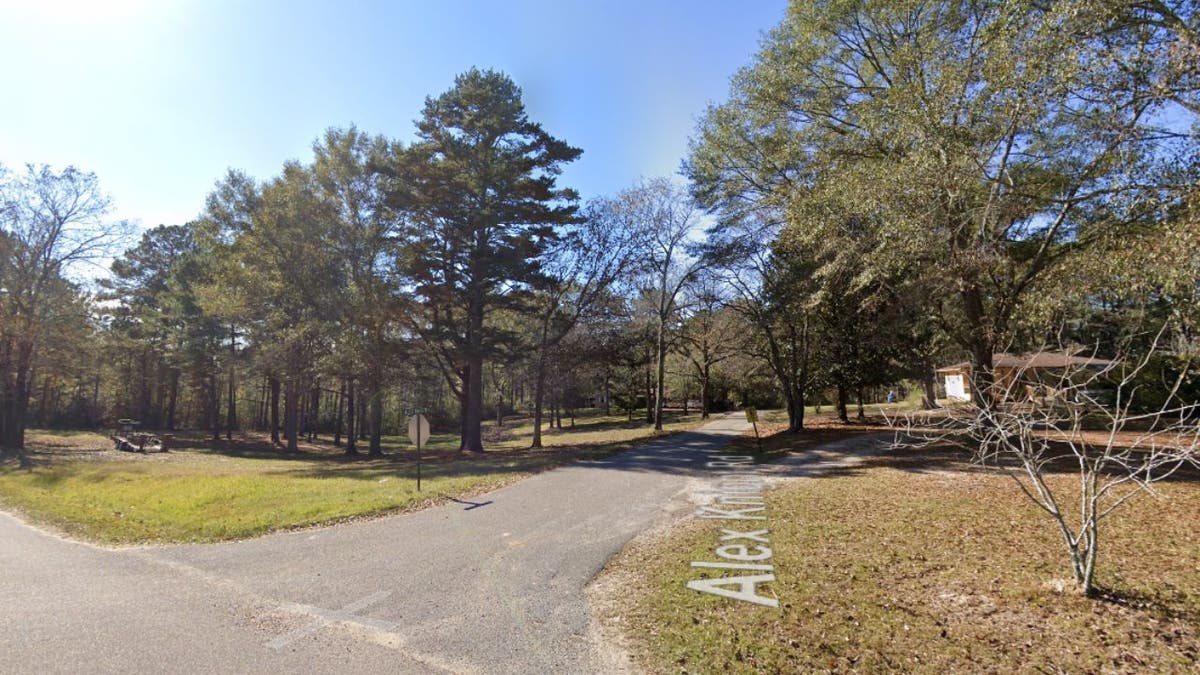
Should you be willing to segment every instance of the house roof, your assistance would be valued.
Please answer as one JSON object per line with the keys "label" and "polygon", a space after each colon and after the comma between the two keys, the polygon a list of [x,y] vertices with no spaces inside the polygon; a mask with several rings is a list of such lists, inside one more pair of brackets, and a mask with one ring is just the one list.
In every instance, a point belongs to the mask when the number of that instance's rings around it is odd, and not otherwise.
{"label": "house roof", "polygon": [[[1078,356],[1057,352],[1050,352],[1042,351],[1031,354],[1016,355],[1002,352],[993,354],[993,368],[1020,369],[1041,369],[1076,367],[1104,367],[1114,363],[1109,360],[1083,356]],[[949,366],[940,368],[935,372],[942,373],[969,370],[971,366],[970,362],[962,362]]]}

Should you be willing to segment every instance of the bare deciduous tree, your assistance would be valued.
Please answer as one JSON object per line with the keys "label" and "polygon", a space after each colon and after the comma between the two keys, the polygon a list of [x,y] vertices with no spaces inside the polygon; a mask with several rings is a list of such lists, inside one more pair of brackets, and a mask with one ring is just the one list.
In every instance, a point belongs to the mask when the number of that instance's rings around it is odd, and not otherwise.
{"label": "bare deciduous tree", "polygon": [[[1067,550],[1074,580],[1083,593],[1096,595],[1095,571],[1101,536],[1101,522],[1129,500],[1142,493],[1155,494],[1154,484],[1170,477],[1186,467],[1200,467],[1200,402],[1185,400],[1178,395],[1183,376],[1176,380],[1164,403],[1146,408],[1139,392],[1158,350],[1158,340],[1143,357],[1105,361],[1082,359],[1052,372],[1023,366],[996,378],[989,393],[995,405],[951,408],[940,418],[909,417],[895,421],[897,430],[894,447],[909,447],[948,442],[968,450],[978,463],[999,468],[1012,478],[1023,494],[1051,518]],[[1074,473],[1074,486],[1047,479],[1054,473]]]}
{"label": "bare deciduous tree", "polygon": [[615,281],[625,273],[633,250],[635,232],[622,226],[614,203],[604,200],[597,200],[588,205],[585,221],[566,231],[560,241],[549,247],[541,266],[541,277],[536,288],[536,354],[534,360],[534,421],[531,448],[542,448],[542,426],[548,356],[595,306],[603,301]]}
{"label": "bare deciduous tree", "polygon": [[693,368],[698,379],[702,419],[707,419],[711,411],[711,393],[712,371],[717,365],[744,350],[746,341],[745,334],[749,325],[735,311],[727,307],[719,277],[715,274],[704,274],[689,294],[693,309],[684,324],[682,335],[683,343],[682,353]]}
{"label": "bare deciduous tree", "polygon": [[70,280],[77,266],[109,256],[127,232],[126,223],[109,221],[110,201],[101,191],[96,176],[69,166],[59,173],[46,166],[28,165],[22,174],[12,175],[0,168],[0,251],[4,253],[0,269],[0,448],[21,451],[24,447],[25,419],[40,347],[57,314],[79,296],[79,288]]}
{"label": "bare deciduous tree", "polygon": [[645,289],[653,296],[656,325],[655,350],[654,429],[661,430],[667,354],[672,320],[681,309],[679,301],[682,291],[708,263],[705,259],[689,255],[688,248],[695,234],[700,213],[693,199],[680,187],[665,178],[656,178],[643,182],[634,188],[623,192],[619,195],[620,208],[632,231],[637,232],[639,245],[634,256],[645,277]]}

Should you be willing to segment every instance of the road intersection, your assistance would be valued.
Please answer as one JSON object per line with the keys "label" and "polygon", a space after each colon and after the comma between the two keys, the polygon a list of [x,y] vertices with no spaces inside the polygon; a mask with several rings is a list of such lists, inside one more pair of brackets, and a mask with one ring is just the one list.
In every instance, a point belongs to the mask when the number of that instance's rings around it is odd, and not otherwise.
{"label": "road intersection", "polygon": [[455,673],[604,672],[612,669],[591,630],[584,587],[631,538],[677,511],[692,508],[683,493],[704,470],[705,453],[720,447],[749,427],[739,414],[719,417],[702,429],[658,440],[603,460],[582,462],[535,476],[469,502],[452,502],[414,513],[221,544],[105,549],[48,535],[0,512],[0,672],[358,672]]}

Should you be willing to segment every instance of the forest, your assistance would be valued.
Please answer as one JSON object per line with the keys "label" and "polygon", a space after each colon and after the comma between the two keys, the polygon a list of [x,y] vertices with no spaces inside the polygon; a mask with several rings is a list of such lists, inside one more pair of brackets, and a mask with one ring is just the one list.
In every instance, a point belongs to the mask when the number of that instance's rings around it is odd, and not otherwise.
{"label": "forest", "polygon": [[473,68],[424,104],[409,143],[350,127],[327,129],[313,144],[311,158],[284,163],[277,176],[262,180],[234,169],[216,182],[196,219],[135,232],[115,218],[98,176],[77,168],[0,167],[0,448],[20,451],[27,427],[98,428],[132,417],[149,429],[204,429],[214,440],[255,429],[290,451],[305,437],[330,436],[349,453],[380,454],[382,436],[402,433],[408,415],[422,410],[439,429],[459,429],[463,452],[483,452],[482,421],[521,413],[535,419],[534,447],[545,424],[561,425],[582,407],[616,410],[661,428],[665,408],[696,406],[704,414],[741,405],[786,407],[790,429],[803,429],[806,406],[829,404],[846,422],[889,389],[909,386],[927,407],[937,406],[935,368],[965,358],[986,393],[994,353],[1049,349],[1147,361],[1145,395],[1200,399],[1200,51],[1196,7],[1187,2],[868,3],[850,13],[839,3],[793,3],[783,21],[764,35],[759,55],[732,79],[728,99],[702,111],[678,178],[642,178],[616,194],[585,200],[559,178],[584,153],[528,117],[518,84],[503,73]]}

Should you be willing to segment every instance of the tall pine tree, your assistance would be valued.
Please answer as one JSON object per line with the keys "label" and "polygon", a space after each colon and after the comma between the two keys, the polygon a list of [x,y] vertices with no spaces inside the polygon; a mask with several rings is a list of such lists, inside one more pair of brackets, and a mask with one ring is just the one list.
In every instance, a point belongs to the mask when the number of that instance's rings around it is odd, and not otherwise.
{"label": "tall pine tree", "polygon": [[482,452],[481,422],[483,417],[483,361],[513,335],[486,320],[491,312],[522,303],[531,284],[540,278],[539,257],[558,236],[558,226],[579,222],[576,191],[555,185],[562,165],[577,158],[582,152],[549,134],[527,116],[518,86],[503,73],[473,69],[457,77],[453,88],[436,98],[428,98],[418,123],[418,141],[406,151],[397,152],[388,172],[392,177],[389,201],[408,218],[400,262],[424,311],[416,327],[435,349],[450,380],[458,379],[462,406],[463,450]]}

